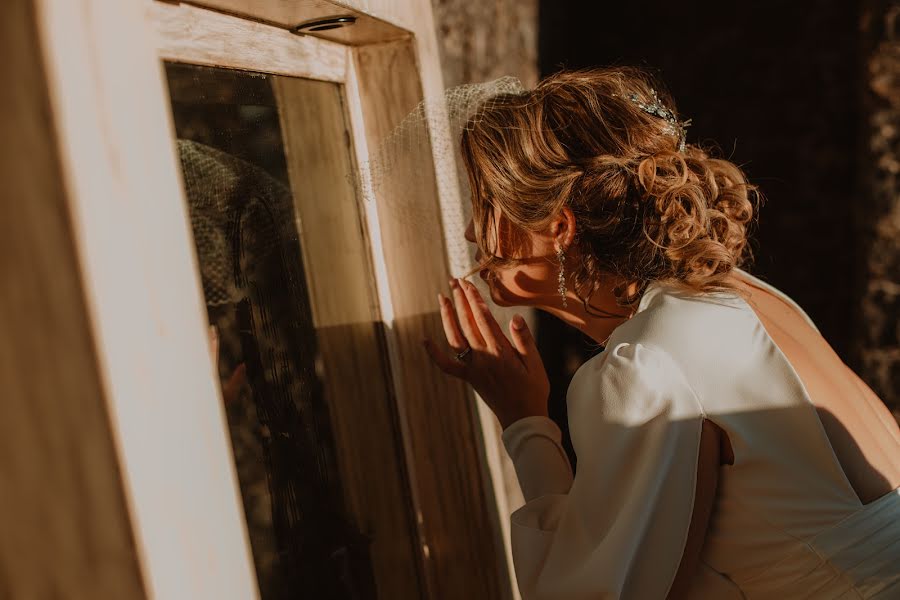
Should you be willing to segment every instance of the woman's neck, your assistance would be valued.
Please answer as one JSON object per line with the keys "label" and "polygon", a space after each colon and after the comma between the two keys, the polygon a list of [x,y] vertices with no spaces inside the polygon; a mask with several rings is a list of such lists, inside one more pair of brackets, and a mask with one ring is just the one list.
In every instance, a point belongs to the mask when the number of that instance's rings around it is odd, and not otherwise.
{"label": "woman's neck", "polygon": [[[590,298],[589,310],[585,309],[584,303],[570,290],[567,294],[566,301],[567,306],[563,308],[561,298],[557,297],[555,305],[541,307],[542,309],[581,331],[601,345],[605,345],[613,330],[628,320],[635,312],[637,308],[624,308],[617,304],[615,295],[612,287],[604,287],[597,290]],[[632,284],[627,293],[632,293],[636,288],[636,284]]]}

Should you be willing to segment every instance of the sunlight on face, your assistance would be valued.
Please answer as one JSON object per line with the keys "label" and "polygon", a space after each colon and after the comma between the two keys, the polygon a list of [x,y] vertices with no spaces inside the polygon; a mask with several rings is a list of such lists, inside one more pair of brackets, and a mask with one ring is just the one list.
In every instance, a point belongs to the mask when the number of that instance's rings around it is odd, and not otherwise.
{"label": "sunlight on face", "polygon": [[[499,209],[494,207],[494,223],[499,223],[495,245],[497,256],[521,259],[520,264],[508,267],[495,269],[492,273],[485,269],[478,274],[488,285],[492,299],[498,306],[530,306],[539,307],[557,303],[556,291],[557,287],[558,267],[553,240],[549,233],[516,232],[515,254],[505,254],[512,245],[513,232],[508,221],[500,218]],[[475,243],[474,223],[470,220],[464,236],[468,241]],[[480,250],[476,255],[476,261],[480,261],[482,257]]]}

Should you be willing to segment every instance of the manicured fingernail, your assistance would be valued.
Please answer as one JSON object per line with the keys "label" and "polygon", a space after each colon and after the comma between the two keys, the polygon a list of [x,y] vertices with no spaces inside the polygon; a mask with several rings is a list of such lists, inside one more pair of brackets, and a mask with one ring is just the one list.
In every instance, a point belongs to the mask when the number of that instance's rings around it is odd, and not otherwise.
{"label": "manicured fingernail", "polygon": [[525,322],[522,316],[518,314],[515,314],[512,319],[512,324],[515,330],[522,330],[525,326]]}

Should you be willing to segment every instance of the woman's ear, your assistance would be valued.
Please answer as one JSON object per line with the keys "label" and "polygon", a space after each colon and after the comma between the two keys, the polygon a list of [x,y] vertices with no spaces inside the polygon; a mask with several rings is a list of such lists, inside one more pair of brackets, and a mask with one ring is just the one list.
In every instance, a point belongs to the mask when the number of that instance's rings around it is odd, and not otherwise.
{"label": "woman's ear", "polygon": [[559,246],[565,250],[569,248],[574,241],[576,230],[576,221],[574,213],[568,206],[564,206],[558,215],[551,224],[551,232],[554,239]]}

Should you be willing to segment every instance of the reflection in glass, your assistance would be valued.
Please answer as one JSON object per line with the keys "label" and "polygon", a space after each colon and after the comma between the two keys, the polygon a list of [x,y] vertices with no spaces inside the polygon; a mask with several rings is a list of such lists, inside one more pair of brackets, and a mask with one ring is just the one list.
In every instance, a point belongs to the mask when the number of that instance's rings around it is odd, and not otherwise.
{"label": "reflection in glass", "polygon": [[328,411],[317,369],[317,348],[293,204],[271,78],[261,74],[170,63],[165,64],[190,215],[210,322],[218,329],[220,373],[240,485],[262,600],[286,598],[371,598],[375,596],[368,556],[368,540],[350,526],[345,514]]}

